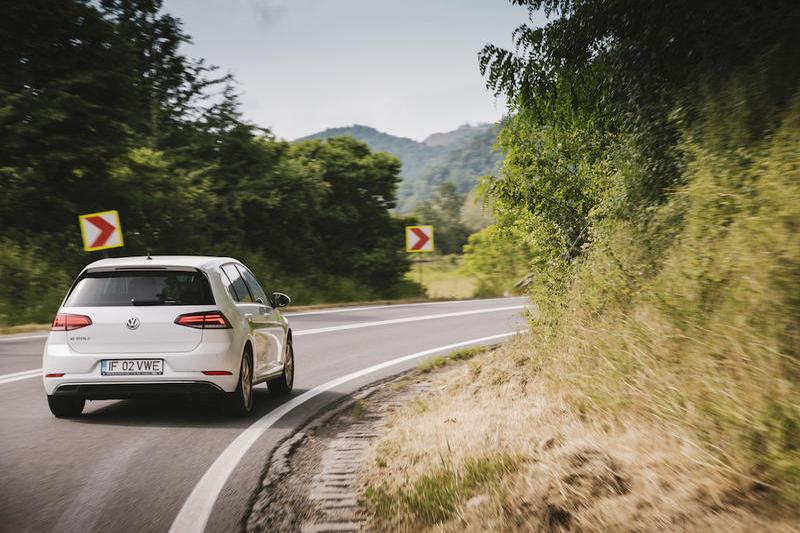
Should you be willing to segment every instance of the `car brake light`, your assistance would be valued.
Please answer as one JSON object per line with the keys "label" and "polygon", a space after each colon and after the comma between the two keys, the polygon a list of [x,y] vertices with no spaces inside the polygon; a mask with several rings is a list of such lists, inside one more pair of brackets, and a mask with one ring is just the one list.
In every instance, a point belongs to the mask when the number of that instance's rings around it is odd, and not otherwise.
{"label": "car brake light", "polygon": [[69,331],[92,325],[92,321],[90,317],[83,315],[61,313],[57,313],[53,322],[51,330],[54,331]]}
{"label": "car brake light", "polygon": [[202,312],[183,314],[178,316],[175,321],[175,324],[198,329],[230,329],[231,325],[223,314],[218,311],[210,311],[208,312]]}

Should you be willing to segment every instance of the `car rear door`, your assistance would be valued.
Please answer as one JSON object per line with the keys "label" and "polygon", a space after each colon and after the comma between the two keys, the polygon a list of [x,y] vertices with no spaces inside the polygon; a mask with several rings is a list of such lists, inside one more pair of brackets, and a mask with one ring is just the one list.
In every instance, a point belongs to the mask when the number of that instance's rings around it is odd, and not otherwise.
{"label": "car rear door", "polygon": [[238,263],[236,266],[259,306],[258,313],[264,335],[268,338],[266,342],[265,365],[261,376],[271,374],[279,370],[283,364],[282,357],[287,334],[287,329],[271,298],[249,269]]}
{"label": "car rear door", "polygon": [[253,343],[253,372],[256,377],[263,373],[267,363],[268,344],[270,340],[266,330],[266,320],[263,315],[262,305],[256,302],[256,298],[246,284],[239,270],[234,263],[228,263],[220,267],[230,283],[230,291],[236,302],[237,310],[246,320]]}

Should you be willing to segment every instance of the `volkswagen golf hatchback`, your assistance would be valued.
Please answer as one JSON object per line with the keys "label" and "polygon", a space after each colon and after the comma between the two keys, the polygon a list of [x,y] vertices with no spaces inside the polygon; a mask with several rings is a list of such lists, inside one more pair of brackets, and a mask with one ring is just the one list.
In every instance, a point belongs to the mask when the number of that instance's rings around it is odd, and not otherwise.
{"label": "volkswagen golf hatchback", "polygon": [[289,297],[279,292],[268,293],[247,267],[233,258],[182,256],[155,256],[105,259],[89,264],[75,280],[56,315],[44,349],[43,362],[44,385],[51,412],[58,417],[75,417],[82,412],[86,400],[119,399],[143,396],[198,395],[216,395],[233,414],[246,415],[253,409],[253,385],[265,381],[271,392],[285,394],[292,390],[294,371],[291,328],[279,309],[289,304]]}

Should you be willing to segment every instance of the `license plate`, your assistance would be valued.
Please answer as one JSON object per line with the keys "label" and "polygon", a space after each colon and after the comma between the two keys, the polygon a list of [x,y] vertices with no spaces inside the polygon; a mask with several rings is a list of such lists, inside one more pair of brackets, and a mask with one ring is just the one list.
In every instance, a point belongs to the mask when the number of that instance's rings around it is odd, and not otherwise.
{"label": "license plate", "polygon": [[117,359],[113,360],[101,360],[101,375],[159,375],[163,374],[163,359]]}

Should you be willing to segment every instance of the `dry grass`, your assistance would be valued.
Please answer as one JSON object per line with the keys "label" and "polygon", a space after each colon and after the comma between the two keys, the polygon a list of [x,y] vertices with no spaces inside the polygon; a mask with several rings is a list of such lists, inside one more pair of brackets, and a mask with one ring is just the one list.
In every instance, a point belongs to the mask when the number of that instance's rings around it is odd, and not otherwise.
{"label": "dry grass", "polygon": [[[550,531],[558,529],[644,531],[685,529],[699,531],[708,529],[798,531],[798,514],[770,503],[758,490],[743,490],[727,473],[708,460],[710,456],[688,431],[656,425],[647,417],[610,415],[601,413],[582,414],[567,397],[569,390],[545,375],[530,356],[532,339],[525,335],[500,348],[425,376],[435,381],[430,393],[409,403],[390,420],[387,433],[372,450],[371,467],[362,479],[375,515],[370,525],[373,530],[502,531]],[[481,464],[487,473],[474,473]],[[483,369],[476,376],[476,363]]]}
{"label": "dry grass", "polygon": [[[433,259],[428,263],[423,263],[422,283],[425,288],[427,296],[436,299],[461,299],[473,297],[477,289],[477,279],[463,273],[460,267],[462,260],[461,256],[434,256],[423,260]],[[406,274],[406,279],[419,282],[419,265],[413,265],[412,269]]]}
{"label": "dry grass", "polygon": [[[640,217],[601,218],[593,225],[591,241],[574,261],[545,254],[535,263],[530,293],[538,311],[528,336],[458,367],[445,366],[437,392],[412,400],[376,449],[376,461],[386,466],[369,471],[365,481],[373,491],[376,528],[459,530],[574,530],[613,531],[709,530],[756,531],[800,530],[800,159],[800,94],[795,98],[780,127],[759,139],[751,139],[737,87],[729,96],[704,107],[702,123],[686,133],[680,149],[686,154],[682,185]],[[467,472],[475,461],[493,461],[513,456],[514,466],[467,484]],[[408,494],[427,498],[424,506],[407,506]],[[392,507],[379,506],[380,500],[402,502]],[[624,167],[616,178],[626,180]],[[444,512],[431,514],[438,504]]]}
{"label": "dry grass", "polygon": [[481,348],[475,347],[477,348],[466,348],[455,351],[445,355],[432,357],[422,361],[417,367],[417,372],[424,374],[443,367],[452,362],[468,360],[482,352]]}

